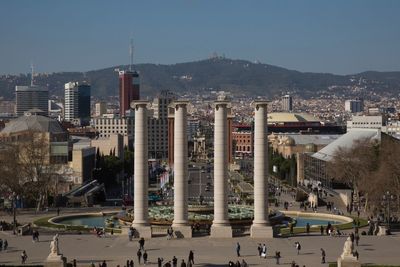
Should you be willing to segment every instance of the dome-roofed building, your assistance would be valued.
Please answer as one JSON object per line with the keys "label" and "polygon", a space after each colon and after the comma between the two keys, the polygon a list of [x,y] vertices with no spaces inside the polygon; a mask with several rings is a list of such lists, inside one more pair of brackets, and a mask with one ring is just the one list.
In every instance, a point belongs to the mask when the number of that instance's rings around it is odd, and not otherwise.
{"label": "dome-roofed building", "polygon": [[49,147],[49,163],[68,163],[68,133],[62,127],[58,121],[45,116],[39,115],[33,109],[32,112],[26,112],[25,115],[12,120],[6,124],[4,129],[0,133],[0,139],[4,142],[15,142],[22,143],[33,135],[34,136],[43,136],[46,143]]}

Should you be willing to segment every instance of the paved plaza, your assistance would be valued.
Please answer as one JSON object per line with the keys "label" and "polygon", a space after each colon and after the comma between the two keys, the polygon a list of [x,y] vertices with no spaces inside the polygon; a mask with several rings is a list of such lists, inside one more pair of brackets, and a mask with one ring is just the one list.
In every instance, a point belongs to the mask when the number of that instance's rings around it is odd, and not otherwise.
{"label": "paved plaza", "polygon": [[[329,266],[320,263],[320,248],[324,248],[327,254],[327,262],[334,262],[341,253],[346,237],[333,237],[314,235],[308,236],[299,236],[287,238],[263,239],[253,239],[248,236],[228,239],[212,239],[208,237],[203,237],[188,239],[180,239],[166,240],[166,237],[158,237],[146,240],[145,247],[149,255],[149,266],[156,266],[158,257],[164,258],[164,263],[176,256],[179,260],[183,259],[187,260],[189,250],[193,250],[195,257],[195,266],[226,266],[229,260],[235,261],[243,258],[251,266],[277,266],[273,257],[275,251],[281,251],[281,265],[288,266],[293,260],[301,266]],[[109,266],[124,266],[127,259],[133,259],[136,267],[138,264],[136,253],[139,246],[137,240],[129,241],[127,236],[121,235],[108,236],[103,238],[99,238],[91,234],[69,234],[60,236],[60,250],[69,261],[76,259],[79,266],[89,266],[92,261],[97,264],[105,259]],[[0,238],[8,240],[9,246],[8,252],[0,252],[0,264],[15,264],[20,263],[20,254],[22,250],[26,250],[28,256],[27,265],[42,263],[49,253],[49,245],[52,238],[52,234],[41,233],[39,242],[33,244],[31,236],[13,236],[11,232],[0,232]],[[394,265],[400,263],[400,233],[390,236],[361,236],[360,245],[357,249],[362,263],[374,263]],[[268,259],[260,259],[257,253],[257,243],[266,243],[268,250]],[[294,244],[297,240],[302,245],[301,254],[297,255]],[[236,256],[236,242],[241,244],[241,257]]]}

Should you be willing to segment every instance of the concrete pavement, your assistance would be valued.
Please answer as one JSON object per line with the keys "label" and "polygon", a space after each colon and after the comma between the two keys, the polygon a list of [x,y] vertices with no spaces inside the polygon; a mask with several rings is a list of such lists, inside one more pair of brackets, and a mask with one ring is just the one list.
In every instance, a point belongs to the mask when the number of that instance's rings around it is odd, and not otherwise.
{"label": "concrete pavement", "polygon": [[[320,264],[320,248],[324,248],[327,254],[327,262],[335,261],[342,251],[345,237],[333,237],[312,235],[287,238],[269,239],[252,239],[248,237],[244,237],[225,239],[212,239],[208,237],[192,238],[193,239],[168,240],[164,237],[154,238],[146,240],[145,247],[149,255],[149,266],[156,266],[158,257],[162,257],[166,260],[171,260],[173,256],[187,261],[189,250],[193,250],[195,255],[195,266],[226,266],[229,260],[235,261],[244,258],[250,266],[276,266],[273,256],[276,250],[281,251],[281,265],[287,266],[293,260],[301,266],[313,267],[318,266],[329,266]],[[82,235],[60,235],[60,251],[71,261],[76,258],[79,266],[88,266],[91,261],[98,262],[106,260],[109,266],[124,266],[127,259],[133,259],[136,267],[138,264],[136,254],[138,247],[137,240],[129,242],[127,236],[117,235],[100,238],[93,235],[86,234]],[[30,236],[14,236],[9,232],[0,232],[0,238],[8,240],[9,246],[8,252],[0,252],[0,264],[15,264],[20,262],[20,254],[22,250],[26,250],[28,257],[27,264],[41,264],[49,252],[49,246],[52,236],[44,234],[40,235],[40,242],[34,244]],[[400,255],[398,251],[400,244],[400,233],[392,236],[379,237],[375,236],[361,236],[360,245],[357,249],[362,263],[400,264]],[[268,259],[260,259],[257,254],[257,243],[267,244]],[[303,246],[300,255],[296,255],[294,244],[296,240]],[[241,257],[236,257],[236,241],[241,244]]]}

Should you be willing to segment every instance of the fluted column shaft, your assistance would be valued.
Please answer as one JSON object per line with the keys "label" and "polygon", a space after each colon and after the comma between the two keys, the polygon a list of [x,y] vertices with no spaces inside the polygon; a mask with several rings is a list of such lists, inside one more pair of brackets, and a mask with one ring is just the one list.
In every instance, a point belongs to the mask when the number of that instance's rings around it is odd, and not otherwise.
{"label": "fluted column shaft", "polygon": [[228,208],[227,188],[228,162],[228,128],[227,115],[228,111],[227,108],[228,102],[222,101],[217,101],[215,104],[214,147],[214,217],[213,226],[222,225],[229,225]]}
{"label": "fluted column shaft", "polygon": [[148,218],[148,121],[147,106],[148,102],[144,101],[139,101],[134,103],[135,115],[134,158],[134,217],[133,226],[145,226],[149,225]]}
{"label": "fluted column shaft", "polygon": [[174,215],[173,226],[188,225],[188,183],[187,179],[188,173],[188,157],[187,126],[187,103],[175,101],[174,105],[175,110],[174,121]]}
{"label": "fluted column shaft", "polygon": [[264,225],[268,223],[268,152],[267,129],[267,102],[255,102],[255,115],[254,119],[255,123],[254,130],[254,219],[253,224],[258,225]]}

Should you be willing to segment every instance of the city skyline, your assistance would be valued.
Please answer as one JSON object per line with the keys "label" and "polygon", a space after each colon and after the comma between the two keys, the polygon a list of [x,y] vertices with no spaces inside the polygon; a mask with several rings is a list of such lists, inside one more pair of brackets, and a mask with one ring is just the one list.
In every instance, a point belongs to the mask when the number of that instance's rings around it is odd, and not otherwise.
{"label": "city skyline", "polygon": [[53,3],[49,1],[21,2],[9,1],[4,3],[0,18],[0,32],[3,42],[0,43],[0,56],[6,64],[1,64],[0,74],[28,73],[31,61],[35,63],[37,72],[86,71],[129,63],[129,40],[133,38],[135,47],[134,63],[148,63],[171,64],[203,59],[215,52],[230,58],[236,58],[265,63],[306,72],[327,72],[339,74],[351,74],[368,70],[387,71],[400,70],[400,54],[395,50],[400,44],[399,29],[395,26],[400,24],[400,19],[397,15],[400,3],[395,1],[338,1],[334,3],[314,1],[284,1],[274,2],[254,1],[251,5],[237,1],[221,1],[217,2],[205,1],[174,1],[166,3],[159,1],[151,1],[144,3],[123,1],[116,3],[105,1],[73,1]]}

